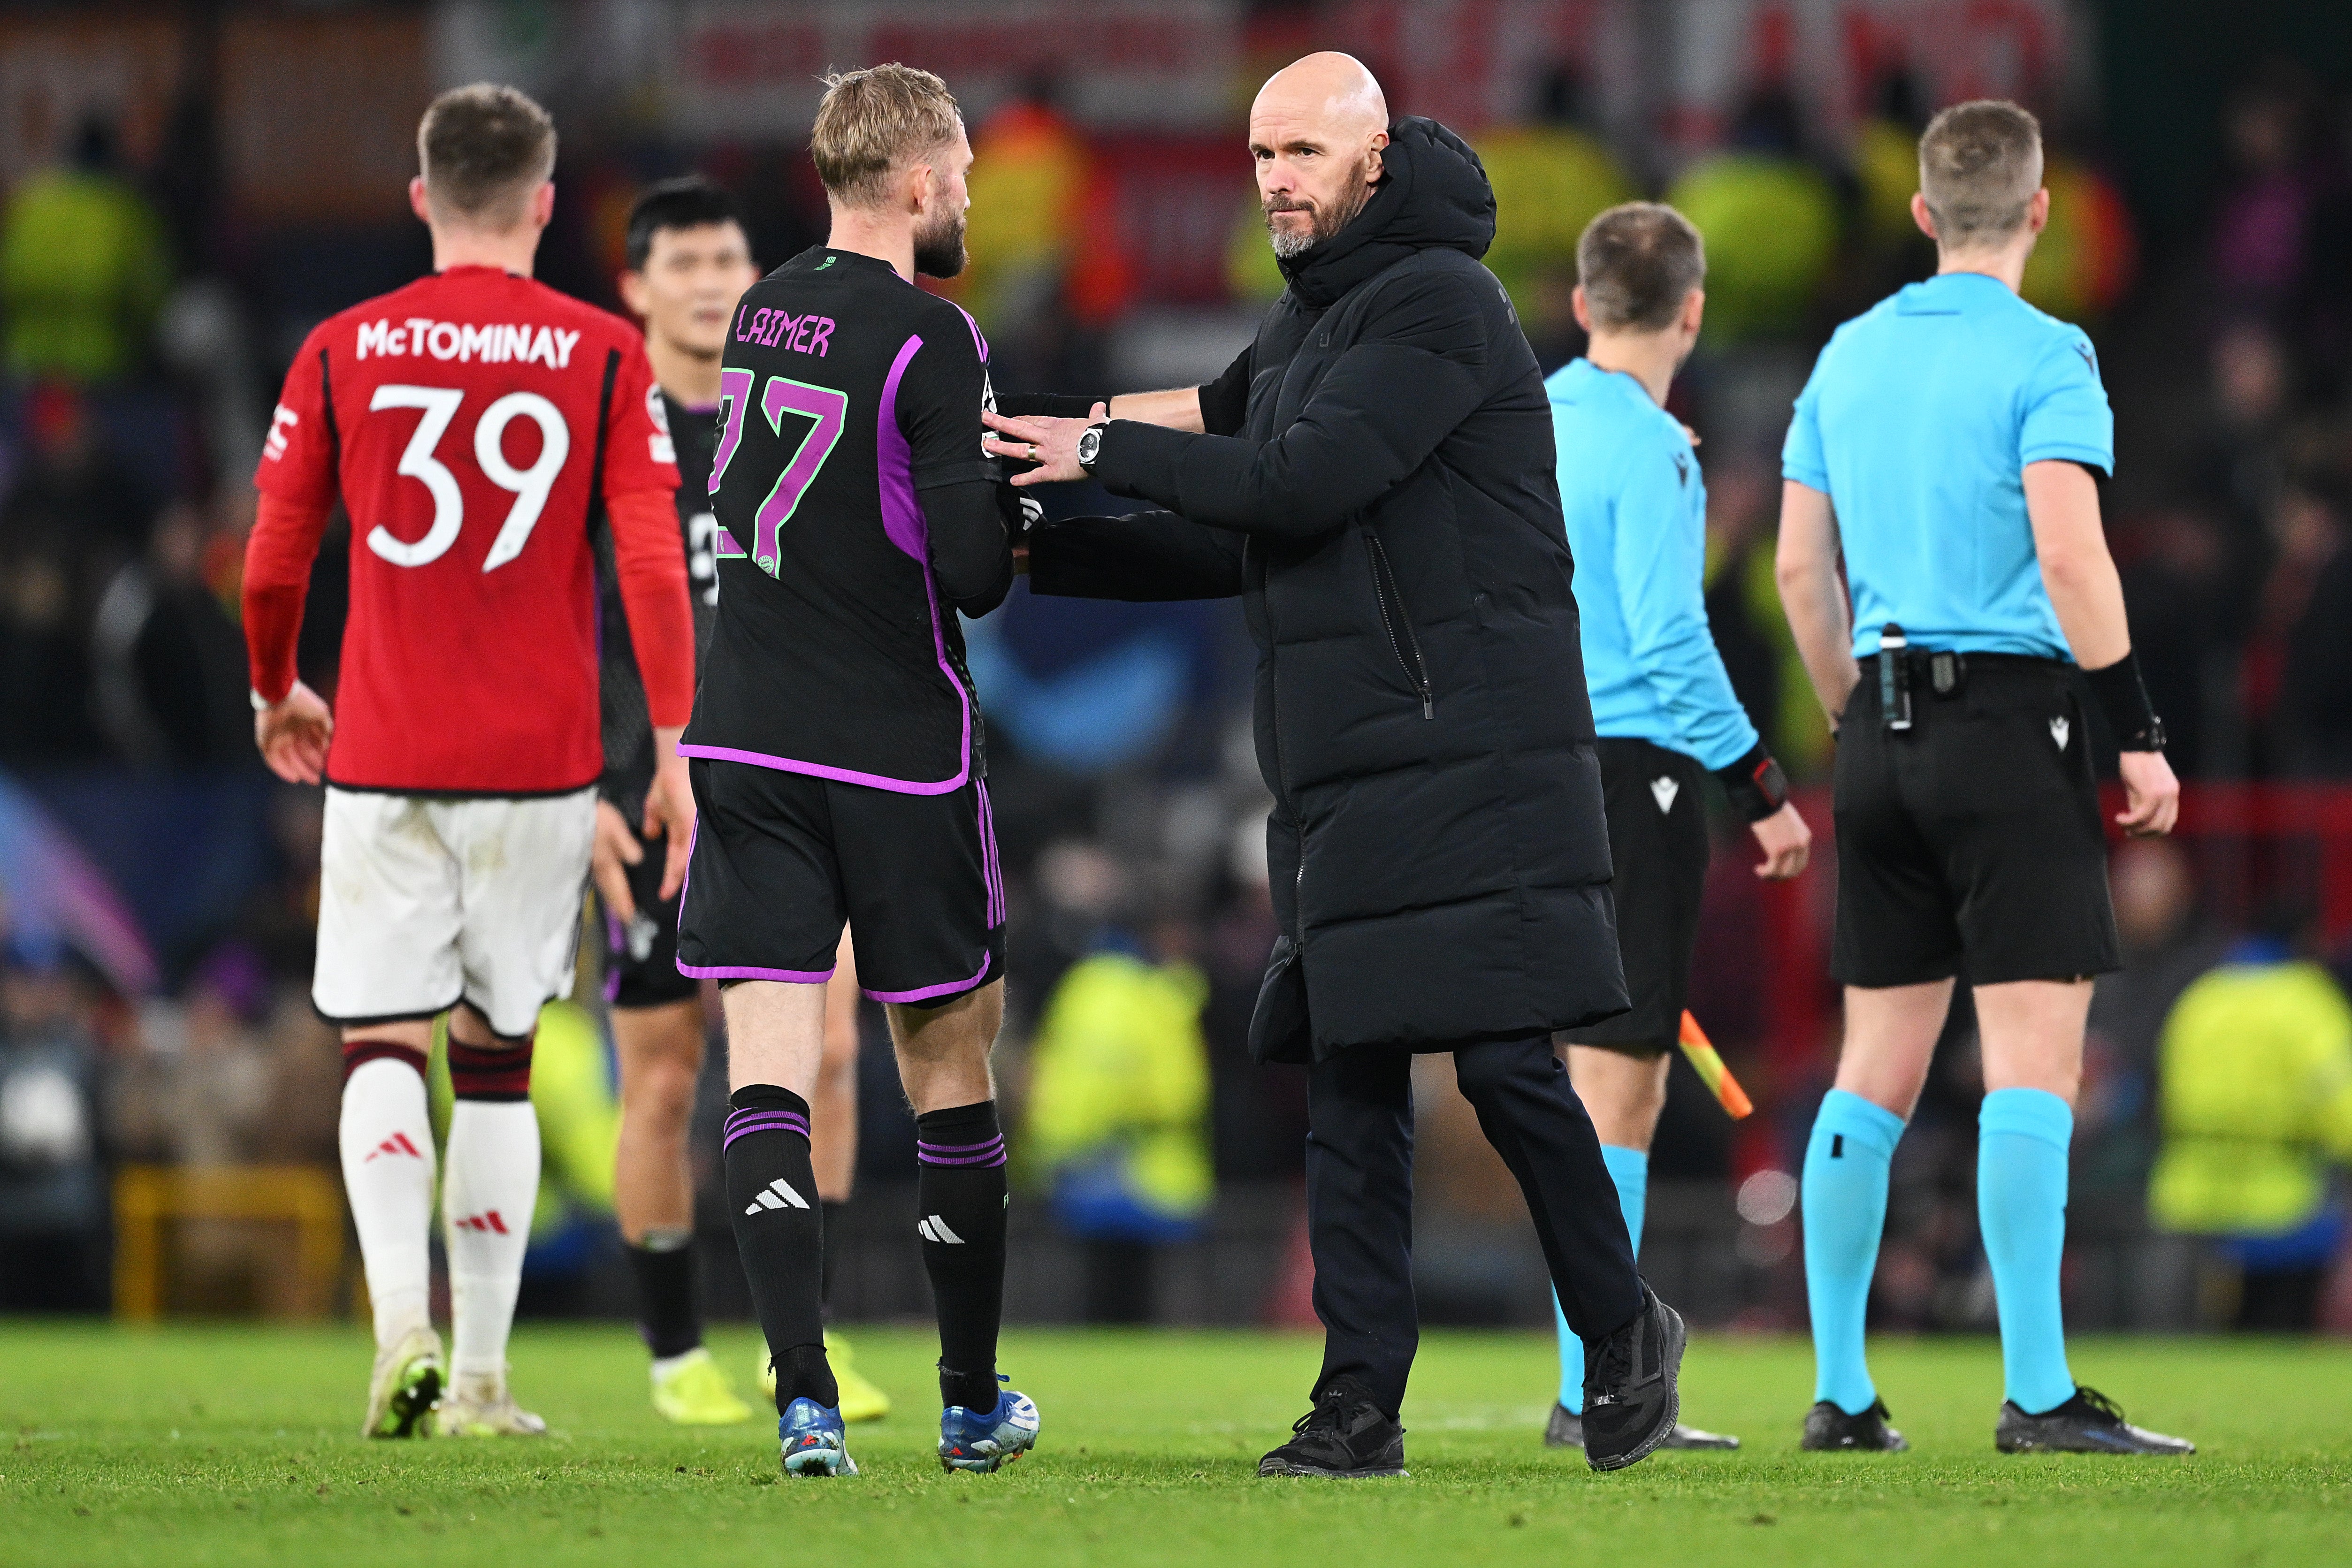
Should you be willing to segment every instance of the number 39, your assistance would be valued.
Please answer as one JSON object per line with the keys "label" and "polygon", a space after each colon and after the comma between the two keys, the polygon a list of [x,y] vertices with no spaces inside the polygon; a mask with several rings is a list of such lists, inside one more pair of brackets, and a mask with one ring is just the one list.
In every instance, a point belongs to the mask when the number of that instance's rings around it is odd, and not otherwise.
{"label": "number 39", "polygon": [[[530,392],[512,392],[493,402],[477,422],[473,442],[476,463],[487,479],[517,496],[483,562],[484,573],[516,559],[527,542],[570,450],[570,434],[561,412],[545,397]],[[456,389],[386,384],[374,389],[370,410],[415,408],[423,413],[397,465],[397,473],[422,481],[434,501],[434,518],[425,536],[414,541],[403,541],[378,524],[365,540],[373,553],[394,565],[418,568],[439,559],[455,542],[463,527],[463,497],[456,476],[434,454],[458,410],[465,393]],[[539,425],[542,438],[541,455],[528,469],[517,469],[506,460],[501,444],[508,425],[517,417],[528,417]]]}

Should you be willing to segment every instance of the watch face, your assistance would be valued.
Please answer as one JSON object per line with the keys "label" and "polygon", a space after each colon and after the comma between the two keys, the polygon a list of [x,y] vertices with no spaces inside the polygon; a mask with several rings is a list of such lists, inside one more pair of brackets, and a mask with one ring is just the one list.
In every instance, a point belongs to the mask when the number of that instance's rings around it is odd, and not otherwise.
{"label": "watch face", "polygon": [[1090,465],[1096,459],[1098,454],[1102,437],[1099,428],[1089,428],[1081,434],[1077,444],[1076,455],[1081,465]]}

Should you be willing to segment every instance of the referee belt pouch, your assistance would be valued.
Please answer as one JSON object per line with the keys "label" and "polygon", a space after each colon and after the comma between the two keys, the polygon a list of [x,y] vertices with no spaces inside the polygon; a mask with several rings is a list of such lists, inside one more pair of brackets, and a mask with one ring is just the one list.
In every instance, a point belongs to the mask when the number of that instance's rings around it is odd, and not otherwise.
{"label": "referee belt pouch", "polygon": [[1959,696],[1968,687],[1969,655],[1953,651],[1923,649],[1883,650],[1875,655],[1879,667],[1882,727],[1892,730],[1910,728],[1915,695],[1928,695],[1946,701]]}

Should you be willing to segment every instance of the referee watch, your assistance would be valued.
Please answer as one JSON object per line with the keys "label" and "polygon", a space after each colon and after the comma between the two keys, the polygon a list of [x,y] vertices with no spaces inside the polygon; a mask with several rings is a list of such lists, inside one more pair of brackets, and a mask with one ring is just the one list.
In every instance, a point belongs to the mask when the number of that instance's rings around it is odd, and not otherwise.
{"label": "referee watch", "polygon": [[1097,423],[1087,427],[1079,436],[1076,447],[1076,462],[1083,471],[1091,476],[1098,458],[1106,426],[1104,423]]}

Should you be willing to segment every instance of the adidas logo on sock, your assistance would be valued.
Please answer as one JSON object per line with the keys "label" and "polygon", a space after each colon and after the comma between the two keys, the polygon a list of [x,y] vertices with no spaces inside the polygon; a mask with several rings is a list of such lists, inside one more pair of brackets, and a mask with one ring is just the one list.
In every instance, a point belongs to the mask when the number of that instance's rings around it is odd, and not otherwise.
{"label": "adidas logo on sock", "polygon": [[780,1209],[788,1206],[805,1210],[810,1207],[807,1201],[781,1177],[773,1180],[758,1195],[757,1201],[746,1207],[744,1212],[748,1215],[755,1215],[762,1208]]}
{"label": "adidas logo on sock", "polygon": [[499,1210],[493,1209],[480,1214],[465,1217],[453,1222],[456,1228],[488,1233],[509,1234],[509,1229]]}
{"label": "adidas logo on sock", "polygon": [[422,1159],[422,1155],[404,1133],[396,1132],[382,1143],[362,1160],[363,1164],[385,1155]]}
{"label": "adidas logo on sock", "polygon": [[927,1239],[945,1244],[963,1244],[963,1239],[953,1232],[940,1216],[933,1215],[919,1221],[919,1233]]}

